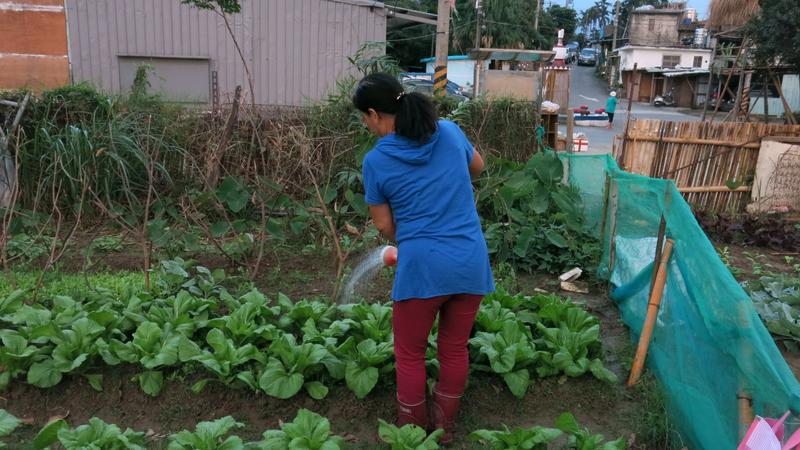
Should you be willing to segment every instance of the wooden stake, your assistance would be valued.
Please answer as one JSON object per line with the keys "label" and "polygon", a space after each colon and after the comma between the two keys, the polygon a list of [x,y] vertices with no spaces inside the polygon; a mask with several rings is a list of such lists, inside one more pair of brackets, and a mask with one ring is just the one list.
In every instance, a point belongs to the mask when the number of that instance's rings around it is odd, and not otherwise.
{"label": "wooden stake", "polygon": [[600,232],[600,239],[604,244],[605,236],[605,232],[606,226],[608,219],[608,210],[610,202],[610,183],[611,179],[607,172],[605,175],[604,191],[604,201],[602,211],[602,216]]}
{"label": "wooden stake", "polygon": [[738,431],[739,437],[739,442],[743,439],[747,431],[755,418],[753,407],[752,396],[748,393],[744,391],[740,391],[737,396],[739,423]]}
{"label": "wooden stake", "polygon": [[662,212],[660,221],[657,239],[656,249],[654,261],[654,268],[653,273],[651,277],[651,283],[650,290],[648,296],[652,295],[653,289],[654,289],[656,276],[660,267],[663,250],[663,244],[666,232],[666,221],[664,216]]}
{"label": "wooden stake", "polygon": [[784,97],[781,82],[777,78],[771,71],[772,70],[767,69],[769,75],[772,79],[781,100],[784,108],[784,112],[786,119],[789,124],[796,124],[793,112],[787,101]]}
{"label": "wooden stake", "polygon": [[608,270],[609,274],[613,272],[615,264],[616,236],[618,199],[618,183],[615,179],[611,181],[610,188],[609,204],[610,210],[609,224],[610,228],[609,237],[610,237],[609,258],[609,265]]}
{"label": "wooden stake", "polygon": [[574,133],[574,113],[568,109],[567,112],[567,119],[566,134],[567,132],[566,141],[566,149],[567,153],[573,153],[574,145],[573,137]]}
{"label": "wooden stake", "polygon": [[629,378],[627,384],[629,387],[635,385],[641,377],[649,346],[663,294],[666,281],[668,263],[671,255],[674,242],[672,239],[667,239],[660,262],[658,262],[658,269],[649,298],[647,312],[644,325],[641,333]]}
{"label": "wooden stake", "polygon": [[638,63],[634,63],[633,70],[629,76],[628,100],[626,121],[624,130],[622,148],[620,157],[623,164],[622,170],[628,170],[629,168],[624,163],[627,156],[626,150],[628,145],[629,130],[629,126],[631,119],[632,100],[635,90],[637,70],[638,70]]}

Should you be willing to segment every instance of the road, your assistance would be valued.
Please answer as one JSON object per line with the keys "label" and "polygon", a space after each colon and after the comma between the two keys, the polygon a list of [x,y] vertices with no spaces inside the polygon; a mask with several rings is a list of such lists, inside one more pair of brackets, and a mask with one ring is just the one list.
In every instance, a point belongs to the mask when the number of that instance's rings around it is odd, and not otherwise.
{"label": "road", "polygon": [[[605,107],[609,92],[604,81],[596,77],[594,67],[572,65],[570,81],[570,111],[581,105],[587,105],[592,110]],[[617,107],[613,129],[609,130],[603,127],[576,126],[573,132],[584,132],[589,140],[589,154],[595,154],[610,153],[614,135],[623,133],[627,117],[627,100],[621,98]],[[646,103],[634,102],[632,106],[631,117],[638,118],[690,121],[699,120],[700,116],[699,112],[688,113],[692,110],[685,110],[681,108],[658,108]],[[558,129],[566,135],[566,126],[562,124]]]}

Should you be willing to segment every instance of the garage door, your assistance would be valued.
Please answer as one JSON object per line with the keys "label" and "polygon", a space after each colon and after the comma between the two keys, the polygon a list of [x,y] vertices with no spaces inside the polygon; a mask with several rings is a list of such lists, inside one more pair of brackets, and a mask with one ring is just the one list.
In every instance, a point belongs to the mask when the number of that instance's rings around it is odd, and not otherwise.
{"label": "garage door", "polygon": [[150,66],[149,75],[150,88],[148,92],[162,95],[166,100],[184,103],[209,103],[211,86],[209,60],[203,59],[119,56],[120,84],[123,92],[128,92],[132,86],[138,67],[145,64]]}

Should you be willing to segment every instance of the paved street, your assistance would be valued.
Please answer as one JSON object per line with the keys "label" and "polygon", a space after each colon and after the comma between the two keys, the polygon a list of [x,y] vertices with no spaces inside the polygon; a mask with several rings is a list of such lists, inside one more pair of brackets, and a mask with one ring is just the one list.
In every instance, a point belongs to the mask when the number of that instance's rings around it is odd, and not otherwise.
{"label": "paved street", "polygon": [[[571,74],[570,109],[586,104],[592,110],[605,107],[608,91],[604,81],[597,78],[594,73],[595,67],[590,67],[573,65]],[[574,131],[585,133],[589,141],[589,154],[596,154],[607,153],[611,151],[613,136],[623,132],[627,116],[627,99],[620,99],[615,117],[614,129],[610,130],[603,127],[576,126]],[[644,118],[693,121],[700,119],[700,111],[693,111],[680,108],[658,108],[646,103],[633,102],[631,116],[635,118]],[[562,133],[566,133],[566,126],[562,124],[559,128]]]}

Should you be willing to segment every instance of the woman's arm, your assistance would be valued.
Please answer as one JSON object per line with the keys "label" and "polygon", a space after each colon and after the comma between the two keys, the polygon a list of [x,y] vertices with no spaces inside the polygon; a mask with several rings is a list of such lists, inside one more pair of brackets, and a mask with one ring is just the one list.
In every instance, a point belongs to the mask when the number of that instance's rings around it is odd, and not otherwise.
{"label": "woman's arm", "polygon": [[375,225],[379,232],[386,238],[392,241],[396,241],[396,229],[392,211],[389,204],[381,204],[379,205],[369,205],[370,214]]}
{"label": "woman's arm", "polygon": [[473,149],[473,154],[472,159],[468,167],[470,175],[474,177],[478,176],[484,169],[484,162],[482,158],[476,149]]}

